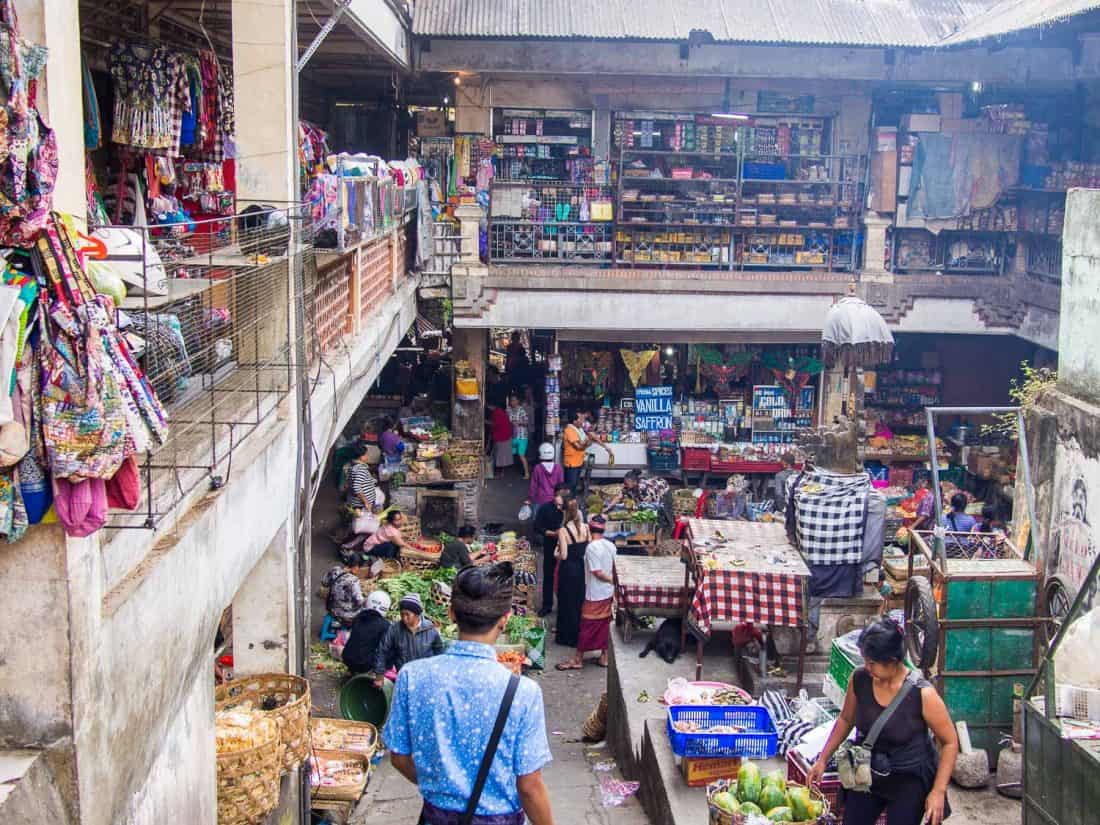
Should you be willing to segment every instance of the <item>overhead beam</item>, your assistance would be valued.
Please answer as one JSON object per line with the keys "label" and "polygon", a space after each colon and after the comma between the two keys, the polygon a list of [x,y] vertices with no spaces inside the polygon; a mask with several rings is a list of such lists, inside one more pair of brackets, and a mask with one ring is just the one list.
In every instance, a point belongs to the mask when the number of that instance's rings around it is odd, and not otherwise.
{"label": "overhead beam", "polygon": [[[407,71],[411,68],[409,21],[393,0],[352,0],[342,22],[365,42],[391,62],[394,68]],[[332,0],[321,0],[320,5],[331,12],[335,8]]]}

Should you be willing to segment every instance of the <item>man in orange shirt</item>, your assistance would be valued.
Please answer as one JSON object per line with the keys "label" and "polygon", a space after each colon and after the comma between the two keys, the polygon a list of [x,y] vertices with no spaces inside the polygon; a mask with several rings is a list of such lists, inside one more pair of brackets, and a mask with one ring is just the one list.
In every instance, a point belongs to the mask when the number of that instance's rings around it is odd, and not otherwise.
{"label": "man in orange shirt", "polygon": [[575,495],[578,481],[583,467],[588,446],[593,443],[599,444],[607,453],[609,458],[609,464],[614,465],[614,456],[610,449],[599,439],[592,436],[587,432],[585,425],[588,414],[584,409],[577,409],[574,413],[571,423],[565,428],[563,435],[563,455],[564,481]]}

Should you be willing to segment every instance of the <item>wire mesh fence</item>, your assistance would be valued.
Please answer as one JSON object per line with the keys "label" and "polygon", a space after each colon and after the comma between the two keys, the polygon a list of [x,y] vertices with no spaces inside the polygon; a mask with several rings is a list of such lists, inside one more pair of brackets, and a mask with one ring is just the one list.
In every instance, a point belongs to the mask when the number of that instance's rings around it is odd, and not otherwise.
{"label": "wire mesh fence", "polygon": [[125,333],[171,418],[168,441],[139,457],[143,499],[134,512],[113,511],[107,525],[116,528],[153,528],[181,502],[200,488],[219,487],[231,472],[233,456],[245,438],[263,424],[291,389],[293,376],[293,305],[305,298],[293,288],[292,271],[313,261],[312,232],[306,212],[297,206],[254,206],[230,217],[171,225],[98,227],[91,237],[96,248],[86,251],[93,274],[100,263],[125,282],[127,294],[118,307],[119,326]]}

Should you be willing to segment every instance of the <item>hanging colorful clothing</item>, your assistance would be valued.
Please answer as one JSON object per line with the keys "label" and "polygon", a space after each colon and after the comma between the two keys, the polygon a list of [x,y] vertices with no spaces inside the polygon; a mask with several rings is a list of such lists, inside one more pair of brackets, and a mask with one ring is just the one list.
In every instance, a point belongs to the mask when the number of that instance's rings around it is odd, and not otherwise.
{"label": "hanging colorful clothing", "polygon": [[183,112],[191,110],[190,91],[184,57],[161,46],[146,46],[130,43],[120,43],[111,48],[109,64],[115,87],[114,122],[112,137],[114,142],[148,150],[162,151],[174,156],[178,155]]}
{"label": "hanging colorful clothing", "polygon": [[102,129],[97,94],[95,89],[91,72],[83,54],[81,58],[84,123],[84,138],[86,150],[95,150],[101,146],[102,138]]}

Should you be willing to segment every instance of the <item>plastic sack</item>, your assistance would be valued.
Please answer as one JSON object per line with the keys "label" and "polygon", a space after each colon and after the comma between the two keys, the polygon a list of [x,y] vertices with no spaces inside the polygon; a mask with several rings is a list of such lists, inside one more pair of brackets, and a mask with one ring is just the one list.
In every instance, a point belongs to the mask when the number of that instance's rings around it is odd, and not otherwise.
{"label": "plastic sack", "polygon": [[532,516],[532,508],[530,504],[524,502],[517,515],[518,520],[522,522],[529,521]]}
{"label": "plastic sack", "polygon": [[533,627],[524,632],[522,639],[527,648],[527,657],[530,661],[532,667],[539,669],[544,669],[545,659],[546,629],[541,627]]}
{"label": "plastic sack", "polygon": [[380,524],[379,519],[372,513],[366,512],[362,512],[353,520],[353,532],[358,535],[370,535],[378,531]]}
{"label": "plastic sack", "polygon": [[1058,682],[1081,688],[1100,689],[1100,667],[1094,654],[1100,642],[1100,605],[1076,619],[1068,629],[1055,655],[1055,672]]}

